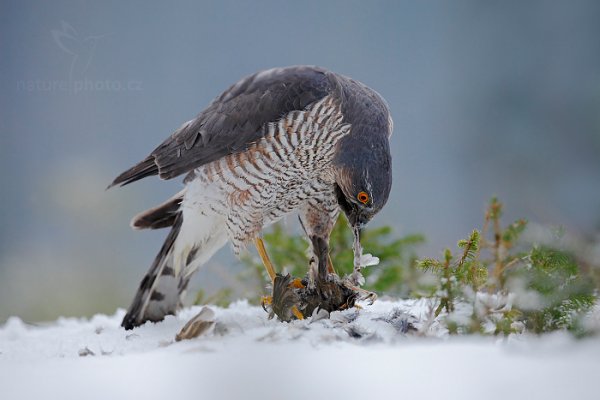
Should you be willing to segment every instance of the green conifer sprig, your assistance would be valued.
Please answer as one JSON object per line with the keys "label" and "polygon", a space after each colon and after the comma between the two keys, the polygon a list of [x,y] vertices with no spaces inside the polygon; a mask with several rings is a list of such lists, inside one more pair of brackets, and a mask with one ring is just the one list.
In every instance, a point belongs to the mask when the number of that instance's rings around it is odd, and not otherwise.
{"label": "green conifer sprig", "polygon": [[[365,230],[360,238],[364,251],[380,258],[380,265],[364,268],[367,289],[397,297],[428,297],[432,299],[432,316],[445,325],[450,333],[483,333],[507,335],[525,330],[536,333],[543,333],[559,329],[570,330],[580,337],[589,333],[581,322],[583,317],[598,301],[597,294],[600,284],[598,269],[581,267],[574,255],[560,248],[525,243],[521,237],[527,226],[527,220],[520,219],[504,227],[500,224],[504,205],[496,198],[491,198],[485,213],[482,229],[472,231],[467,238],[458,241],[456,254],[446,248],[440,258],[416,259],[416,247],[425,240],[422,235],[409,235],[394,239],[392,228],[388,226]],[[308,244],[302,235],[292,234],[281,224],[276,224],[263,236],[273,262],[279,271],[286,270],[295,276],[305,276],[308,265],[307,249]],[[352,233],[342,215],[333,229],[330,242],[332,261],[340,276],[351,273],[353,264]],[[246,255],[241,262],[250,266],[256,284],[253,290],[244,295],[256,303],[265,292],[266,273],[258,257]],[[231,289],[225,289],[208,298],[200,292],[198,302],[211,301],[226,305],[232,294]],[[471,307],[470,317],[458,316],[466,307]],[[244,276],[245,288],[249,277]]]}
{"label": "green conifer sprig", "polygon": [[[586,277],[583,270],[572,255],[562,249],[533,245],[528,248],[518,240],[528,224],[523,218],[502,229],[500,221],[504,205],[493,197],[486,210],[482,233],[475,230],[465,239],[459,241],[458,246],[463,254],[455,264],[448,263],[450,250],[445,250],[443,260],[428,258],[418,261],[418,266],[438,277],[436,295],[439,299],[439,306],[436,310],[437,317],[443,309],[446,313],[445,321],[450,332],[487,332],[490,325],[495,327],[491,332],[495,334],[508,334],[524,329],[537,333],[541,333],[559,329],[567,329],[582,335],[581,319],[597,302],[593,280]],[[453,314],[457,301],[469,304],[473,310],[469,324],[458,324]],[[504,305],[498,309],[488,306],[482,299],[490,300],[490,295]],[[512,251],[519,247],[523,248],[520,252]],[[488,277],[488,268],[491,273]]]}

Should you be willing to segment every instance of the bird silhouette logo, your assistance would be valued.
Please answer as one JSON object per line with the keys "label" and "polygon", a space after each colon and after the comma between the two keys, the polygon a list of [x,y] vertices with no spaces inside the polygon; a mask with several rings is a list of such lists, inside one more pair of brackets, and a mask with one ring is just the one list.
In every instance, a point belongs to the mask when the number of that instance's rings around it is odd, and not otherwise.
{"label": "bird silhouette logo", "polygon": [[98,39],[105,37],[108,34],[91,36],[83,36],[71,25],[65,21],[61,21],[61,29],[53,29],[51,32],[55,42],[63,51],[72,57],[70,68],[69,76],[72,81],[74,77],[83,77],[90,65],[94,55]]}

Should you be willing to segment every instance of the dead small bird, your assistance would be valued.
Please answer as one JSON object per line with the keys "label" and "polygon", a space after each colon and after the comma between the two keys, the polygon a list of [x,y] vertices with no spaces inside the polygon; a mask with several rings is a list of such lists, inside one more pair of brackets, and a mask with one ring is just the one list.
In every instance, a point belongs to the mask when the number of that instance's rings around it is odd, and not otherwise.
{"label": "dead small bird", "polygon": [[376,300],[376,294],[357,287],[351,282],[351,278],[342,278],[332,273],[327,280],[317,282],[317,284],[313,289],[308,283],[308,278],[301,279],[293,277],[289,274],[283,275],[277,274],[274,280],[272,295],[263,297],[262,307],[269,313],[269,319],[275,316],[282,321],[290,321],[294,319],[303,319],[307,316],[312,316],[315,311],[324,310],[329,313],[354,307],[357,300],[369,300],[371,304]]}

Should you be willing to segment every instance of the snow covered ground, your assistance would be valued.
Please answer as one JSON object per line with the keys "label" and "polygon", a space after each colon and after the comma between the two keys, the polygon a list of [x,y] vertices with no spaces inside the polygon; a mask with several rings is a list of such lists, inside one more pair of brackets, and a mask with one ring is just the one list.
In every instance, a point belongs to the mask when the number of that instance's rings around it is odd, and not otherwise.
{"label": "snow covered ground", "polygon": [[269,319],[261,308],[238,302],[226,309],[213,307],[217,321],[210,330],[196,339],[174,342],[175,335],[189,319],[199,312],[200,307],[185,309],[176,317],[169,317],[162,323],[145,325],[132,331],[124,331],[119,325],[125,311],[120,310],[113,316],[97,315],[90,319],[62,318],[50,324],[32,326],[12,317],[0,329],[0,399],[198,399],[371,399],[375,398],[414,399],[600,399],[600,339],[575,341],[566,334],[553,334],[540,338],[523,335],[507,338],[452,338],[434,321],[426,322],[429,308],[426,301],[379,301],[362,309],[333,313],[330,319],[296,321],[286,324]]}

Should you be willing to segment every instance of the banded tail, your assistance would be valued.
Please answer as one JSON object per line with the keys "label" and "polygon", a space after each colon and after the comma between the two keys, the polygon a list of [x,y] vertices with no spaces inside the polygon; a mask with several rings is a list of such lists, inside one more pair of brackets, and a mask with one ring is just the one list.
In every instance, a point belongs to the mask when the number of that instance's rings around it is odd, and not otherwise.
{"label": "banded tail", "polygon": [[216,252],[226,241],[226,235],[221,234],[221,226],[215,218],[209,218],[192,209],[184,209],[182,205],[185,193],[181,192],[174,197],[154,208],[141,213],[132,220],[132,226],[136,229],[157,229],[171,227],[170,231],[150,268],[140,283],[138,290],[121,324],[125,329],[130,330],[148,321],[157,322],[163,320],[166,315],[174,315],[181,307],[189,281],[194,272]]}
{"label": "banded tail", "polygon": [[183,220],[180,208],[182,197],[175,197],[155,208],[140,214],[133,219],[132,226],[138,229],[157,229],[171,226],[171,229],[164,243],[149,270],[140,283],[139,288],[121,324],[126,329],[131,329],[142,324],[147,321],[160,321],[167,315],[174,314],[181,304],[181,295],[188,281],[180,281],[175,274],[173,251],[175,243],[180,232]]}

